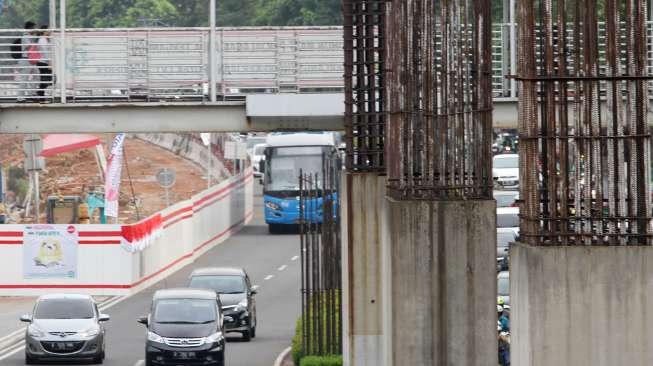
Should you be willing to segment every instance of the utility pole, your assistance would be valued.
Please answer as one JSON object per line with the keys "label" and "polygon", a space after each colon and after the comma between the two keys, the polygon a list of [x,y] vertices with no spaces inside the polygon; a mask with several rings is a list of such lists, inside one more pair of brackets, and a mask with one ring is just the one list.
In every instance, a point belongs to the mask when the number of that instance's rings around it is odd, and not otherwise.
{"label": "utility pole", "polygon": [[55,29],[56,27],[56,0],[49,0],[49,26],[47,26],[51,29]]}
{"label": "utility pole", "polygon": [[209,16],[210,32],[209,43],[210,41],[209,50],[210,53],[208,59],[209,63],[210,81],[209,79],[210,85],[209,87],[210,99],[211,102],[217,102],[217,76],[216,57],[217,52],[216,43],[217,39],[216,26],[216,0],[210,0],[209,9]]}

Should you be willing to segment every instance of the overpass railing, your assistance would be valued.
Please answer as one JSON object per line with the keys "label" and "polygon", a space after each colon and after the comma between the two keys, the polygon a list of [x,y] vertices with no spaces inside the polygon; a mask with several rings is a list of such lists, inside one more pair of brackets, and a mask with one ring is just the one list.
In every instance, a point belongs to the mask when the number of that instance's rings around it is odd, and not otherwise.
{"label": "overpass railing", "polygon": [[[342,27],[247,27],[243,28],[218,28],[216,36],[216,54],[210,53],[210,33],[208,28],[69,29],[62,33],[56,29],[41,36],[21,29],[0,30],[0,102],[14,102],[21,99],[63,102],[112,100],[140,101],[173,100],[210,100],[211,80],[215,80],[215,93],[222,99],[238,98],[250,93],[302,93],[339,92],[343,90],[344,59]],[[512,23],[493,24],[492,38],[493,76],[492,81],[494,98],[516,100],[518,93],[515,81],[504,76],[516,74],[516,24]],[[41,58],[47,62],[39,64],[30,62],[28,55],[30,45],[36,42],[42,37]],[[604,58],[605,26],[599,24],[599,55]],[[649,44],[653,36],[653,22],[648,23]],[[210,75],[210,63],[215,63],[216,75]],[[568,39],[573,38],[573,27],[568,27]],[[649,46],[649,59],[653,59],[653,47]],[[574,61],[570,58],[567,65],[574,68]],[[22,41],[22,47],[14,44],[17,40]]]}

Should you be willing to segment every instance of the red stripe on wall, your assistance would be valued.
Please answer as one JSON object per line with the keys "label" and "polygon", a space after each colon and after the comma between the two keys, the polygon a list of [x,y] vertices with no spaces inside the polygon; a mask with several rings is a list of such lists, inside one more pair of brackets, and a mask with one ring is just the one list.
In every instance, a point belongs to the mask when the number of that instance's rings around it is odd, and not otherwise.
{"label": "red stripe on wall", "polygon": [[23,232],[21,231],[9,231],[3,232],[5,231],[0,231],[0,237],[21,237],[23,236]]}
{"label": "red stripe on wall", "polygon": [[157,271],[129,285],[95,284],[73,284],[67,285],[63,284],[49,285],[36,284],[20,285],[6,285],[0,284],[0,289],[129,289],[138,286],[143,283],[164,272],[182,261],[191,257],[198,251],[210,243],[220,238],[246,222],[248,218],[252,216],[254,212],[250,212],[245,217],[245,218],[197,247],[191,252],[179,258]]}
{"label": "red stripe on wall", "polygon": [[86,231],[84,232],[80,231],[79,234],[80,237],[107,237],[118,236],[118,237],[122,236],[122,232],[120,231]]}
{"label": "red stripe on wall", "polygon": [[0,245],[22,245],[23,243],[21,239],[21,241],[13,240],[0,240]]}
{"label": "red stripe on wall", "polygon": [[81,245],[119,245],[121,242],[121,240],[95,240],[97,241],[89,240],[80,240],[78,243]]}
{"label": "red stripe on wall", "polygon": [[177,223],[186,219],[191,218],[193,217],[193,213],[189,215],[183,216],[172,221],[168,223],[164,224],[163,229],[167,228]]}

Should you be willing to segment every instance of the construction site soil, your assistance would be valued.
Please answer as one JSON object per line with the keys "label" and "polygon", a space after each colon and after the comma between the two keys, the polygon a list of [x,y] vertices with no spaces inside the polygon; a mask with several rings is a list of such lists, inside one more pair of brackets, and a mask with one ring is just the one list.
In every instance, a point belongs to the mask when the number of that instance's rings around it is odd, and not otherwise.
{"label": "construction site soil", "polygon": [[[171,204],[184,200],[207,188],[206,173],[198,165],[163,148],[135,138],[126,138],[125,143],[125,163],[122,170],[119,223],[133,223],[166,207],[165,191],[158,183],[155,176],[161,168],[170,168],[176,170],[177,182],[170,190],[169,195]],[[41,222],[45,221],[45,202],[48,196],[79,196],[84,198],[87,193],[103,187],[104,182],[95,155],[95,149],[85,149],[61,154],[46,159],[46,168],[40,175],[41,207]],[[2,167],[6,169],[13,166],[22,167],[25,157],[23,150],[23,135],[0,135],[0,155]],[[22,202],[18,202],[17,208],[10,213],[11,222],[20,223],[34,222],[34,217],[23,218],[21,214]],[[113,137],[112,135],[99,135],[106,155]],[[7,192],[9,197],[13,197],[13,192]]]}

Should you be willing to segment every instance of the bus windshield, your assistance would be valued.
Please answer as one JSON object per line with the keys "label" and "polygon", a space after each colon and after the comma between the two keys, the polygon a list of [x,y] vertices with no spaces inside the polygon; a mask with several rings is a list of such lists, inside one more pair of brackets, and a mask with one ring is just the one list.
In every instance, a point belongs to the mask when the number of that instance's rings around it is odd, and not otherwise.
{"label": "bus windshield", "polygon": [[299,191],[299,179],[300,171],[305,174],[321,174],[322,168],[322,147],[283,147],[273,149],[270,159],[268,169],[266,169],[266,180],[265,191]]}

